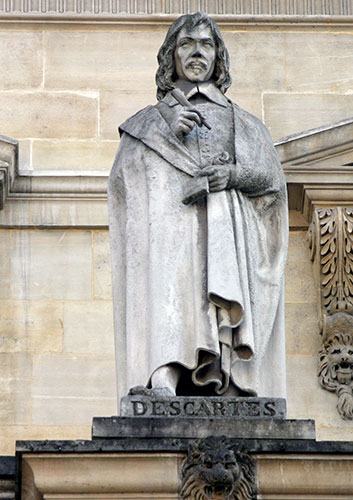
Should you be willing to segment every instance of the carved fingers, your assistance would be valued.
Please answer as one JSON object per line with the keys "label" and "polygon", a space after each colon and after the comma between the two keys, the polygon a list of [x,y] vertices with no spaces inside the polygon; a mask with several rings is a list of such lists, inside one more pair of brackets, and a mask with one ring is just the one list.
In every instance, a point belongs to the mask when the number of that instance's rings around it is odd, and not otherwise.
{"label": "carved fingers", "polygon": [[212,165],[204,168],[200,174],[202,176],[207,176],[208,178],[210,191],[219,191],[223,190],[227,188],[231,177],[231,172],[233,165],[229,164],[225,165],[218,164],[220,165]]}
{"label": "carved fingers", "polygon": [[201,126],[202,122],[202,117],[200,113],[197,109],[192,107],[188,108],[183,107],[185,108],[181,108],[172,122],[171,127],[176,136],[180,139],[185,135],[191,132],[195,125],[196,124]]}

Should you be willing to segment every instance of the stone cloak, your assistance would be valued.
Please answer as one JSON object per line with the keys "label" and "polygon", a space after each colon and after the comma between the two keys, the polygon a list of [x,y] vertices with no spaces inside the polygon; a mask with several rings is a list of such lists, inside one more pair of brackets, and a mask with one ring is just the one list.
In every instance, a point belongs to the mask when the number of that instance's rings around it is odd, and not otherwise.
{"label": "stone cloak", "polygon": [[[205,381],[213,380],[216,392],[220,393],[229,376],[238,388],[258,396],[285,397],[285,372],[283,280],[288,234],[286,189],[283,171],[267,130],[257,118],[233,104],[237,177],[239,188],[209,194],[205,203],[184,206],[182,201],[186,186],[200,171],[199,165],[173,133],[155,106],[148,106],[126,121],[120,128],[122,139],[110,177],[108,191],[110,222],[118,392],[118,399],[127,393],[129,388],[138,385],[148,386],[152,374],[158,367],[170,363],[178,363],[191,370],[194,383],[202,385],[206,365],[210,369]],[[222,355],[222,381],[212,376],[212,363]]]}

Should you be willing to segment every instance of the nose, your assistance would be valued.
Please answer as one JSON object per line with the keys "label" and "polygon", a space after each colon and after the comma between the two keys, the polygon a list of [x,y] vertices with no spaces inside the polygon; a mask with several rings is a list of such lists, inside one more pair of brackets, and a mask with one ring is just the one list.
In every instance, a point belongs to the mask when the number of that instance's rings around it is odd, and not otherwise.
{"label": "nose", "polygon": [[193,57],[202,57],[202,55],[200,45],[198,42],[196,42],[192,54]]}

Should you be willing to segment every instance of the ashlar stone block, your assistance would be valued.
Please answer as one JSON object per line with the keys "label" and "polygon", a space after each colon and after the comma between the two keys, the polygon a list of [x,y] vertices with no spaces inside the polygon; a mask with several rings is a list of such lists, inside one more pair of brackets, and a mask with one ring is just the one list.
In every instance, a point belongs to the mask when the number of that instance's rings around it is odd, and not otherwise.
{"label": "ashlar stone block", "polygon": [[284,37],[282,33],[260,32],[245,31],[241,32],[229,32],[225,31],[223,34],[225,43],[230,55],[232,77],[234,90],[247,92],[252,91],[271,91],[282,90],[285,80],[285,52]]}
{"label": "ashlar stone block", "polygon": [[109,171],[112,167],[118,146],[118,141],[66,141],[52,140],[54,141],[33,141],[32,154],[33,169],[37,171],[40,170],[105,170]]}
{"label": "ashlar stone block", "polygon": [[11,258],[11,269],[10,298],[17,299],[23,299],[86,300],[91,298],[91,268],[92,256],[90,231],[60,230],[15,230],[13,234],[13,250]]}
{"label": "ashlar stone block", "polygon": [[310,258],[310,252],[306,240],[306,234],[304,231],[290,232],[289,242],[285,284],[286,298],[286,303],[308,303],[315,304],[317,299],[317,291],[314,280],[312,265]]}
{"label": "ashlar stone block", "polygon": [[111,300],[112,296],[111,269],[111,261],[110,246],[109,231],[95,231],[94,236],[94,299],[106,299]]}
{"label": "ashlar stone block", "polygon": [[0,353],[0,384],[1,388],[0,395],[0,424],[18,425],[30,423],[31,413],[31,372],[32,366],[30,354],[18,353]]}
{"label": "ashlar stone block", "polygon": [[117,140],[119,136],[118,131],[118,127],[129,117],[146,106],[156,104],[156,98],[155,91],[147,92],[143,92],[128,93],[109,91],[102,91],[100,99],[100,131],[102,139],[110,139]]}
{"label": "ashlar stone block", "polygon": [[0,302],[0,335],[1,339],[0,348],[0,352],[54,352],[62,350],[63,336],[63,304],[59,301],[9,301],[5,300]]}
{"label": "ashlar stone block", "polygon": [[247,93],[243,92],[236,92],[237,88],[233,85],[229,90],[226,95],[231,101],[240,106],[240,107],[254,115],[260,119],[262,119],[262,100],[260,92]]}
{"label": "ashlar stone block", "polygon": [[101,357],[90,355],[82,355],[60,354],[48,356],[40,355],[33,357],[33,365],[32,414],[33,424],[38,425],[44,422],[48,425],[89,425],[94,415],[107,415],[116,414],[115,364],[113,356],[107,357]]}
{"label": "ashlar stone block", "polygon": [[353,102],[353,94],[325,93],[316,94],[312,93],[282,93],[278,94],[272,93],[264,93],[264,120],[273,138],[278,139],[286,136],[292,134],[338,121],[352,116]]}
{"label": "ashlar stone block", "polygon": [[319,348],[319,334],[318,315],[317,304],[313,303],[287,303],[285,308],[286,320],[286,343],[287,353],[290,355],[310,355],[317,352]]}
{"label": "ashlar stone block", "polygon": [[23,138],[77,138],[82,139],[97,137],[98,105],[98,97],[94,94],[86,95],[82,93],[62,92],[24,92],[19,91],[10,93],[0,92],[0,122],[2,126],[1,133],[10,137]]}
{"label": "ashlar stone block", "polygon": [[286,53],[286,82],[287,90],[292,91],[348,91],[352,89],[353,81],[353,33],[335,33],[329,32],[313,34],[311,31],[299,33],[285,33]]}
{"label": "ashlar stone block", "polygon": [[73,353],[78,352],[85,353],[105,353],[111,355],[114,351],[114,341],[113,320],[112,301],[96,301],[93,300],[85,302],[66,302],[64,308],[64,351]]}
{"label": "ashlar stone block", "polygon": [[[43,64],[42,33],[40,32],[5,30],[0,32],[0,90],[26,89],[31,88],[37,88],[41,85],[43,77]],[[2,122],[2,128],[4,123]]]}
{"label": "ashlar stone block", "polygon": [[136,90],[151,91],[155,90],[154,76],[157,69],[156,54],[163,41],[164,33],[157,31],[101,31],[103,30],[77,32],[59,30],[46,33],[45,44],[46,66],[45,87],[52,89],[88,89],[127,90],[132,88]]}

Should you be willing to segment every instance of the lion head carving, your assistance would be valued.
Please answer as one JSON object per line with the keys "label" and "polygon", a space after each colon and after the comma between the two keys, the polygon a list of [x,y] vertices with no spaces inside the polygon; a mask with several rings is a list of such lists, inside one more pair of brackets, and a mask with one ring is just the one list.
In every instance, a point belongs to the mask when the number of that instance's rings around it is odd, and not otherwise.
{"label": "lion head carving", "polygon": [[319,359],[318,374],[321,384],[325,389],[336,393],[339,398],[337,406],[338,411],[343,419],[353,419],[353,338],[351,334],[342,332],[331,335],[321,347],[319,354]]}
{"label": "lion head carving", "polygon": [[193,500],[252,500],[256,498],[255,491],[255,487],[254,464],[248,455],[235,450],[230,441],[224,437],[219,438],[213,437],[209,437],[190,446],[188,454],[183,463],[182,470],[182,483],[180,492],[182,499]]}

